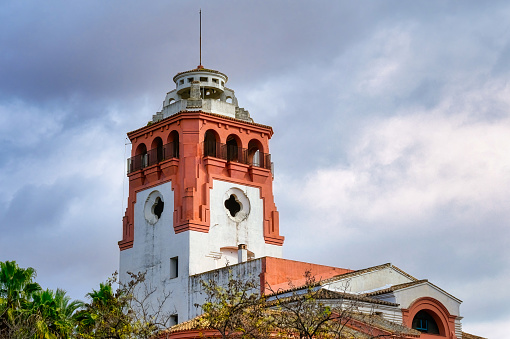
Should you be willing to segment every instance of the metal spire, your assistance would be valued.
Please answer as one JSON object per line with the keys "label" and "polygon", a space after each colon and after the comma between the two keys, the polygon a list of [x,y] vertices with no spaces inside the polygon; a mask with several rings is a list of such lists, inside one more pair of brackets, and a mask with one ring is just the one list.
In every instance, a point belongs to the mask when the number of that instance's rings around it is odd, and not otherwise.
{"label": "metal spire", "polygon": [[199,49],[199,64],[198,68],[200,69],[203,68],[201,61],[201,49],[202,41],[201,37],[202,33],[201,24],[201,9],[199,10],[200,24],[200,32],[199,37],[200,35],[199,44],[200,48]]}

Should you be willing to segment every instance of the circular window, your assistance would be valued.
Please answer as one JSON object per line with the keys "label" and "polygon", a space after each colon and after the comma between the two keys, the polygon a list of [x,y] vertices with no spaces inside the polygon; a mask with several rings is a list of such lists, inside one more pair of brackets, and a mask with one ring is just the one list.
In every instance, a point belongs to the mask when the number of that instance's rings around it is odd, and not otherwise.
{"label": "circular window", "polygon": [[164,201],[162,195],[158,190],[151,192],[146,200],[144,208],[144,216],[146,220],[149,224],[154,224],[158,222],[161,217],[162,213],[164,209]]}
{"label": "circular window", "polygon": [[224,198],[224,205],[226,213],[228,217],[236,222],[240,222],[246,219],[250,212],[250,205],[248,197],[244,193],[243,191],[237,188],[231,188],[225,193]]}

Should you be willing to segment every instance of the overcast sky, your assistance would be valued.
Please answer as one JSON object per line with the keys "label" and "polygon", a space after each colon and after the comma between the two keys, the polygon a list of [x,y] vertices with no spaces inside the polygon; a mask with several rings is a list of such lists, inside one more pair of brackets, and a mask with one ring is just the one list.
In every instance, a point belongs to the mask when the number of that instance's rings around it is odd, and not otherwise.
{"label": "overcast sky", "polygon": [[198,66],[198,9],[203,11],[203,66],[227,73],[240,105],[248,110],[255,122],[272,126],[275,132],[270,145],[275,168],[275,198],[280,214],[281,233],[285,236],[284,254],[285,258],[355,269],[389,262],[420,279],[425,278],[462,300],[461,312],[465,331],[495,338],[506,337],[510,323],[510,57],[510,4],[506,1],[155,1],[5,1],[0,2],[0,261],[15,260],[23,267],[32,266],[38,271],[37,281],[44,287],[66,289],[73,298],[81,299],[117,269],[123,216],[127,198],[125,168],[131,145],[126,145],[126,132],[142,127],[161,106],[166,93],[174,88],[173,75]]}

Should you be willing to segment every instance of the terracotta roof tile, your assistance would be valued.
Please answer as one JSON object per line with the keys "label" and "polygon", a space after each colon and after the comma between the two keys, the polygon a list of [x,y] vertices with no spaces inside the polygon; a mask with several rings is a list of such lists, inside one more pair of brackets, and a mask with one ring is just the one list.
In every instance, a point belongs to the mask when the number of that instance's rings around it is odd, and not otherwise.
{"label": "terracotta roof tile", "polygon": [[426,279],[422,280],[419,280],[412,282],[405,283],[391,286],[391,287],[375,291],[362,294],[364,296],[368,296],[366,297],[389,293],[394,291],[423,283],[429,281]]}
{"label": "terracotta roof tile", "polygon": [[350,293],[338,292],[325,289],[322,288],[318,291],[316,295],[315,295],[317,299],[344,299],[357,301],[369,303],[385,305],[392,306],[399,306],[399,304],[386,301],[368,297],[363,295],[358,295]]}
{"label": "terracotta roof tile", "polygon": [[362,294],[363,295],[368,297],[373,296],[380,295],[393,292],[394,291],[417,285],[424,283],[427,283],[431,285],[446,295],[460,302],[462,302],[461,300],[452,295],[435,285],[431,283],[426,279],[422,279],[424,280],[419,280],[412,282],[395,285],[392,286],[388,288],[375,291]]}
{"label": "terracotta roof tile", "polygon": [[[314,298],[319,299],[325,300],[343,299],[375,304],[391,306],[399,306],[399,304],[394,303],[369,297],[362,295],[358,295],[350,293],[338,292],[322,288],[315,292]],[[270,305],[278,302],[287,302],[300,299],[307,294],[299,294],[281,298],[282,299],[277,300],[273,300],[269,301]],[[276,293],[277,294],[270,295],[274,297],[281,293]],[[280,294],[289,293],[286,291]]]}
{"label": "terracotta roof tile", "polygon": [[392,268],[399,272],[413,281],[417,281],[418,279],[412,276],[395,266],[390,263],[386,263],[386,264],[379,265],[359,270],[343,274],[338,275],[334,277],[322,281],[322,283],[327,283],[348,278],[353,277],[367,273],[373,272],[387,268]]}
{"label": "terracotta roof tile", "polygon": [[[354,312],[345,312],[343,315],[347,318],[374,328],[394,334],[402,334],[413,337],[420,337],[421,332],[387,320],[377,315]],[[199,316],[195,318],[179,324],[175,325],[161,332],[164,333],[171,333],[198,330],[211,330],[207,326],[203,327],[199,326],[204,323],[200,319],[204,316]],[[356,338],[372,338],[372,336],[366,334],[357,329],[354,323],[348,322],[341,332],[347,335],[351,335]],[[471,337],[464,337],[461,339],[486,339],[479,337],[473,336]]]}
{"label": "terracotta roof tile", "polygon": [[464,332],[462,332],[462,339],[488,339],[486,338],[474,335]]}
{"label": "terracotta roof tile", "polygon": [[389,332],[393,334],[404,334],[410,336],[414,336],[418,337],[422,334],[419,331],[387,320],[380,316],[375,314],[369,314],[369,315],[361,313],[350,313],[349,316],[354,319],[379,329]]}

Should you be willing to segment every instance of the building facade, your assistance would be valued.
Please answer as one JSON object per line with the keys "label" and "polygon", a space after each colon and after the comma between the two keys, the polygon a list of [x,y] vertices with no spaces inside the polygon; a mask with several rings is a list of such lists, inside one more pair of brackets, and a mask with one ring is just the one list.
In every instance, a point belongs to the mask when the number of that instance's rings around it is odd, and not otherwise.
{"label": "building facade", "polygon": [[348,293],[363,301],[360,311],[379,315],[381,321],[408,328],[407,337],[434,338],[462,338],[460,307],[461,301],[426,280],[419,280],[390,264],[355,271],[339,268],[282,259],[283,236],[279,234],[279,218],[273,195],[273,165],[270,154],[269,141],[273,135],[273,128],[253,122],[248,111],[239,106],[233,90],[226,87],[228,77],[222,73],[199,66],[195,69],[180,73],[173,78],[176,88],[166,94],[161,112],[157,112],[146,126],[128,133],[132,146],[131,156],[128,160],[129,194],[127,209],[123,221],[122,239],[119,243],[121,280],[128,279],[128,272],[145,272],[147,281],[162,294],[173,293],[166,310],[173,313],[176,326],[168,335],[172,337],[190,337],[194,334],[184,325],[202,312],[198,306],[203,301],[200,282],[212,279],[226,281],[229,271],[239,278],[258,279],[261,294],[269,294],[279,289],[284,296],[289,280],[297,289],[305,284],[304,271],[310,272],[319,281],[324,297],[333,305]]}

